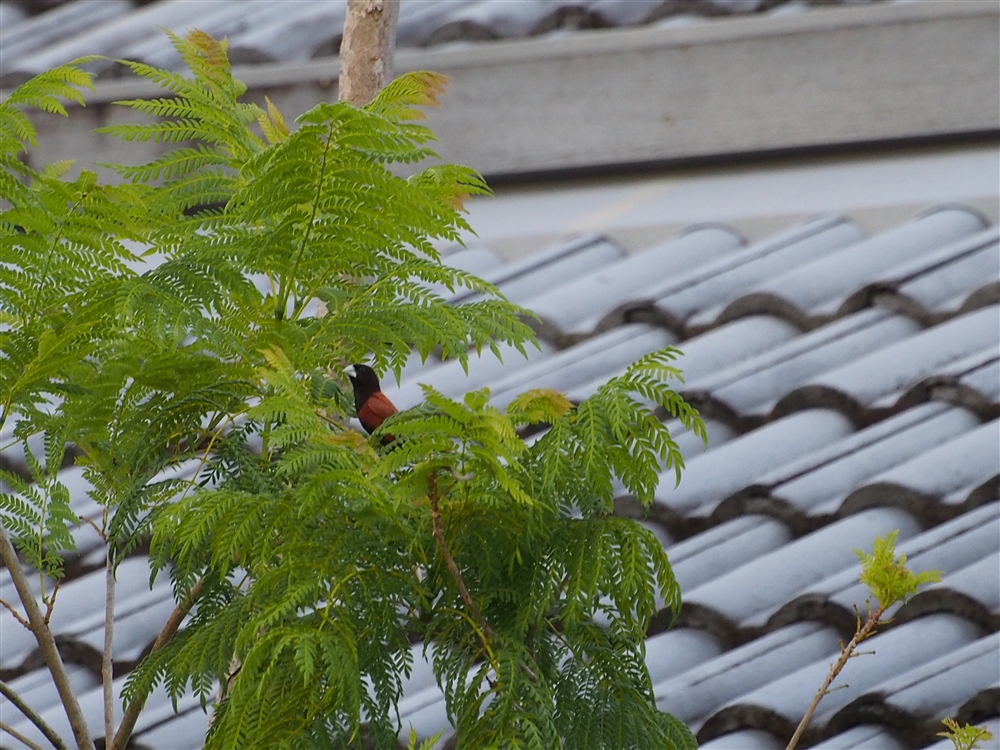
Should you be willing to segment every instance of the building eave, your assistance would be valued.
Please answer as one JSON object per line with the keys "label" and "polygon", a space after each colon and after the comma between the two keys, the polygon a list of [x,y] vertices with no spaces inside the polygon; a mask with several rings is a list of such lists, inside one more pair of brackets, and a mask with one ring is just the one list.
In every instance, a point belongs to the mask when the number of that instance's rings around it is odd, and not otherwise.
{"label": "building eave", "polygon": [[[581,32],[563,37],[487,43],[461,48],[399,51],[396,72],[429,69],[447,74],[452,81],[443,107],[429,113],[442,159],[468,164],[489,175],[515,175],[693,161],[877,144],[962,139],[1000,133],[1000,2],[950,0],[946,3],[896,3],[811,10],[797,15],[704,20],[681,25]],[[336,98],[338,62],[334,57],[303,64],[254,65],[235,69],[236,75],[249,86],[248,97],[262,102],[265,94],[291,119],[317,102]],[[101,82],[69,126],[87,130],[88,151],[94,155],[92,128],[121,118],[104,110],[111,101],[161,94],[146,82],[132,79]],[[100,142],[93,161],[116,161],[115,144]]]}

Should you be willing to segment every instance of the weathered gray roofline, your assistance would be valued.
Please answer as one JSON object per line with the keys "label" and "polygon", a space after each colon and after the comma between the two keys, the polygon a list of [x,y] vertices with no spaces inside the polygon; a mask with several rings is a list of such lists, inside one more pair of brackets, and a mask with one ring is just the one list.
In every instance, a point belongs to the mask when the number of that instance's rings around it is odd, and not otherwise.
{"label": "weathered gray roofline", "polygon": [[[469,164],[489,175],[509,175],[696,160],[741,155],[927,139],[939,140],[1000,132],[1000,1],[952,0],[945,2],[909,2],[810,10],[797,15],[704,20],[676,26],[581,32],[566,37],[476,44],[472,47],[398,52],[397,72],[428,68],[448,74],[452,82],[443,107],[429,113],[443,159]],[[317,102],[336,97],[337,60],[332,58],[303,64],[253,65],[235,70],[256,100],[268,95],[290,119]],[[158,95],[159,91],[142,80],[103,81],[87,98],[89,107],[69,122],[81,135],[70,136],[64,119],[50,127],[63,129],[46,159],[91,157],[94,161],[117,161],[116,144],[83,132],[122,117],[101,106],[118,99]]]}

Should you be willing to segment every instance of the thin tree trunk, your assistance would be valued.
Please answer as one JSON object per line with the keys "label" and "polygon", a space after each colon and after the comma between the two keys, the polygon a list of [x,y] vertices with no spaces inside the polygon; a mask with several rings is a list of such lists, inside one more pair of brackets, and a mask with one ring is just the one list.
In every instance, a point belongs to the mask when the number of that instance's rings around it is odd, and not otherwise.
{"label": "thin tree trunk", "polygon": [[[174,636],[200,595],[203,585],[203,579],[199,579],[192,588],[186,600],[175,608],[151,647],[150,653],[154,653],[167,644]],[[126,707],[122,721],[112,741],[105,746],[112,750],[125,750],[145,701],[131,703]]]}
{"label": "thin tree trunk", "polygon": [[73,731],[75,741],[81,750],[94,750],[94,745],[89,733],[89,729],[48,625],[39,607],[5,529],[0,526],[0,558],[9,570],[19,597],[25,609],[30,627],[55,684],[60,698]]}
{"label": "thin tree trunk", "polygon": [[399,8],[399,0],[348,0],[346,17],[340,53],[341,69],[339,83],[339,98],[358,107],[368,104],[385,85],[391,77]]}
{"label": "thin tree trunk", "polygon": [[102,661],[102,681],[103,687],[105,739],[106,747],[110,743],[115,733],[114,720],[113,661],[113,638],[115,594],[116,582],[112,557],[112,550],[110,542],[107,547],[106,572],[106,585],[104,651]]}

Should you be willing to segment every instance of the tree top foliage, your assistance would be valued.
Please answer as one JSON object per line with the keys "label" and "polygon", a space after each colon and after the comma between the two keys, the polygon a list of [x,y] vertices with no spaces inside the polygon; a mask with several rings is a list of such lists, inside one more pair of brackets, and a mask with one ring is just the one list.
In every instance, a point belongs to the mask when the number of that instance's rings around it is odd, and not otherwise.
{"label": "tree top foliage", "polygon": [[[409,73],[391,83],[366,108],[320,102],[289,127],[270,100],[263,107],[240,100],[247,88],[232,77],[224,44],[198,31],[171,39],[191,71],[187,76],[126,60],[121,63],[166,89],[163,98],[118,102],[152,118],[148,123],[110,126],[102,130],[126,141],[177,144],[148,164],[115,167],[124,182],[106,186],[91,172],[66,182],[66,164],[33,170],[19,158],[35,141],[25,105],[56,112],[91,84],[79,61],[34,78],[0,104],[0,181],[6,203],[0,216],[0,423],[13,418],[33,477],[1,476],[0,518],[31,565],[57,578],[75,520],[57,472],[70,445],[105,513],[102,525],[115,563],[149,539],[154,575],[169,574],[178,602],[196,601],[188,626],[129,675],[124,699],[137,706],[161,683],[175,700],[190,691],[207,703],[220,690],[206,745],[211,748],[395,746],[402,729],[396,710],[417,641],[431,660],[462,748],[694,748],[694,739],[683,723],[656,709],[644,657],[644,634],[658,608],[680,609],[680,592],[659,540],[640,523],[613,516],[614,495],[629,492],[648,506],[662,471],[684,466],[675,442],[650,409],[659,404],[704,438],[699,416],[669,387],[675,350],[652,352],[579,405],[550,390],[530,390],[499,411],[482,390],[456,401],[427,387],[423,405],[394,416],[370,439],[350,428],[353,406],[341,367],[357,360],[397,374],[413,352],[466,361],[472,352],[536,345],[524,312],[479,278],[443,264],[435,247],[470,230],[461,211],[465,198],[489,192],[482,178],[468,167],[439,164],[402,179],[390,167],[434,156],[419,107],[435,105],[446,81],[434,73]],[[478,291],[475,302],[449,305],[436,289]],[[27,441],[41,435],[45,454],[36,456]],[[535,440],[518,437],[527,425],[543,429]]]}

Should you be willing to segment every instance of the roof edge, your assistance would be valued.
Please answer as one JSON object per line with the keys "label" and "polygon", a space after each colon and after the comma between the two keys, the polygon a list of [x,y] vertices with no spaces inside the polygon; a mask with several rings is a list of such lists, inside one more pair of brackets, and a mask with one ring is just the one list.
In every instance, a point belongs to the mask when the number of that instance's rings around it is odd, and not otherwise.
{"label": "roof edge", "polygon": [[[719,44],[741,40],[910,23],[924,23],[942,20],[1000,17],[1000,3],[985,3],[980,0],[950,0],[946,3],[907,2],[855,7],[834,6],[815,8],[797,15],[779,16],[738,16],[727,18],[698,19],[687,25],[640,27],[578,31],[568,37],[485,41],[461,48],[399,49],[394,56],[397,72],[428,69],[489,68],[497,65],[601,55],[685,47],[690,45]],[[280,62],[233,66],[234,75],[251,89],[284,86],[309,82],[325,86],[335,85],[339,77],[339,58],[328,57],[305,62]],[[88,98],[91,103],[111,102],[126,97],[134,98],[161,94],[161,89],[145,80],[126,79],[99,82]]]}
{"label": "roof edge", "polygon": [[[428,123],[440,139],[437,150],[444,161],[468,164],[495,179],[506,180],[669,165],[731,161],[751,156],[800,155],[882,144],[915,144],[987,137],[1000,133],[1000,4],[972,0],[950,0],[946,3],[909,2],[815,9],[795,16],[764,16],[701,20],[689,24],[581,32],[567,37],[484,43],[460,49],[402,50],[397,55],[396,70],[433,69],[452,78],[445,106],[429,112]],[[337,98],[338,59],[329,58],[298,65],[237,66],[234,73],[250,87],[248,97],[262,103],[265,93],[289,120],[315,103]],[[134,158],[134,147],[126,157],[109,137],[96,146],[91,129],[122,117],[106,109],[110,101],[163,95],[146,81],[103,80],[68,127],[79,129],[71,138],[86,144],[66,155],[70,158],[86,152],[97,163]],[[70,151],[63,120],[52,135]],[[57,151],[46,158],[65,158]]]}

